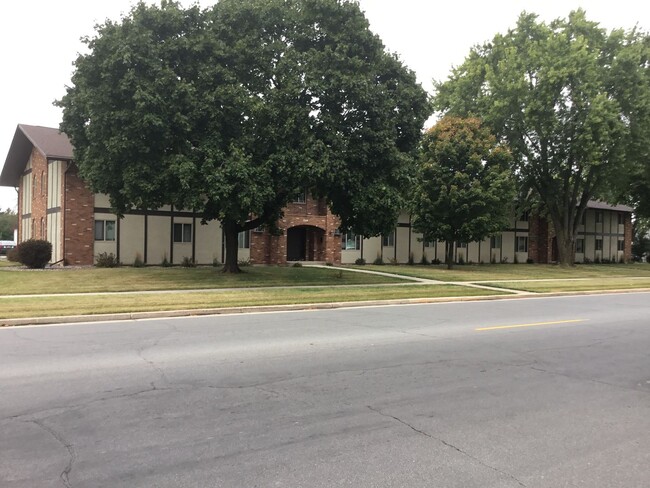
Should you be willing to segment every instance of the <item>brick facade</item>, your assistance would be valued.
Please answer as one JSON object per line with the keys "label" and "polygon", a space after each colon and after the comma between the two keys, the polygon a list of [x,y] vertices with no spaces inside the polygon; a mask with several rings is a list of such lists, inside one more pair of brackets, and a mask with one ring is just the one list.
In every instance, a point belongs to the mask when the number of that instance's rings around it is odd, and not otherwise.
{"label": "brick facade", "polygon": [[550,262],[551,258],[549,251],[551,245],[549,241],[549,222],[544,218],[536,215],[532,215],[529,221],[529,257],[536,263],[541,263],[545,264]]}
{"label": "brick facade", "polygon": [[[295,260],[321,261],[339,264],[341,260],[341,238],[337,231],[340,225],[340,219],[331,213],[324,200],[307,197],[305,203],[290,203],[285,209],[283,218],[278,221],[277,226],[282,231],[282,235],[270,235],[268,231],[251,233],[250,248],[250,259],[253,264],[286,264],[288,260],[289,245],[298,246],[297,250],[300,258]],[[299,240],[292,243],[293,238]],[[304,249],[299,249],[304,245]]]}
{"label": "brick facade", "polygon": [[48,169],[47,160],[43,154],[34,147],[31,154],[32,168],[32,194],[31,211],[32,233],[32,238],[46,240],[47,238],[47,229],[46,231],[47,216],[46,212],[47,208],[47,171]]}
{"label": "brick facade", "polygon": [[64,254],[65,264],[72,265],[91,265],[94,261],[94,195],[87,187],[83,180],[79,177],[76,165],[71,163],[64,176],[64,212],[63,216],[64,242]]}

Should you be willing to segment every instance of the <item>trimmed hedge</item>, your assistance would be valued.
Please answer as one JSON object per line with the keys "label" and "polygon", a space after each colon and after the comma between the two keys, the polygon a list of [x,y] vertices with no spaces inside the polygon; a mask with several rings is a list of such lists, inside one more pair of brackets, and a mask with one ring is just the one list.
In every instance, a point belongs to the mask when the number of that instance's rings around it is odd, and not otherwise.
{"label": "trimmed hedge", "polygon": [[26,266],[33,269],[42,269],[48,264],[52,256],[52,246],[50,242],[44,240],[34,239],[30,239],[18,244],[15,249],[15,253],[12,253],[12,259],[14,259]]}

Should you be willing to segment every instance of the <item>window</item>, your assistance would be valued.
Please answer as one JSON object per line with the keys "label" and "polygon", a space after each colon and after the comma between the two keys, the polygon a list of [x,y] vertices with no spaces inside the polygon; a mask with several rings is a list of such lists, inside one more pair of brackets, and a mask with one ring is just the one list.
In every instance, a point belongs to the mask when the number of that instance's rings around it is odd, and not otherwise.
{"label": "window", "polygon": [[496,236],[492,236],[490,240],[490,245],[491,249],[500,249],[502,246],[502,238],[501,234]]}
{"label": "window", "polygon": [[115,241],[116,228],[116,224],[115,220],[95,220],[95,241]]}
{"label": "window", "polygon": [[598,251],[602,251],[603,249],[603,239],[601,238],[597,238],[595,241],[595,250]]}
{"label": "window", "polygon": [[302,204],[306,203],[306,192],[304,189],[303,191],[295,196],[294,203],[298,203]]}
{"label": "window", "polygon": [[524,211],[521,215],[519,219],[519,221],[521,221],[525,222],[529,221],[529,211]]}
{"label": "window", "polygon": [[350,231],[342,234],[341,246],[342,250],[360,250],[361,236]]}
{"label": "window", "polygon": [[192,242],[192,223],[174,223],[173,230],[173,239],[175,243],[187,243]]}
{"label": "window", "polygon": [[620,212],[617,214],[618,220],[618,225],[624,225],[625,223],[625,214],[624,214]]}
{"label": "window", "polygon": [[41,239],[45,240],[46,238],[46,230],[45,223],[43,218],[41,218],[40,221],[40,233]]}
{"label": "window", "polygon": [[625,242],[623,239],[619,239],[617,243],[617,250],[620,251],[625,251]]}
{"label": "window", "polygon": [[41,173],[41,195],[44,195],[45,193],[46,182],[45,181],[45,173],[43,170]]}
{"label": "window", "polygon": [[466,249],[467,247],[467,243],[465,242],[458,242],[457,245],[458,248],[461,249]]}
{"label": "window", "polygon": [[424,245],[425,248],[432,248],[436,246],[437,241],[426,241]]}
{"label": "window", "polygon": [[253,232],[258,233],[263,233],[264,231],[265,226],[263,225],[261,225],[253,229]]}
{"label": "window", "polygon": [[241,249],[249,249],[250,247],[250,232],[248,231],[243,231],[238,234],[238,248]]}
{"label": "window", "polygon": [[576,253],[584,253],[585,251],[585,242],[584,238],[580,238],[576,240]]}
{"label": "window", "polygon": [[526,236],[518,236],[516,242],[516,252],[520,252],[523,253],[528,252],[528,237]]}
{"label": "window", "polygon": [[597,224],[599,223],[603,223],[604,216],[602,211],[598,210],[600,211],[596,211],[595,216],[595,220]]}
{"label": "window", "polygon": [[392,231],[389,235],[385,235],[382,240],[383,246],[388,247],[392,247],[394,246],[395,238],[395,231]]}

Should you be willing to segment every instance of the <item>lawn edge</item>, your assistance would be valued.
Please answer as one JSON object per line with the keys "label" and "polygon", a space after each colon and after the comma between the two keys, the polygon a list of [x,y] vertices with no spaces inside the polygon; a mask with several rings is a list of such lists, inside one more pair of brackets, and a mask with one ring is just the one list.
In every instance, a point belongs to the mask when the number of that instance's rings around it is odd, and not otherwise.
{"label": "lawn edge", "polygon": [[646,293],[650,292],[650,288],[635,289],[559,292],[520,294],[511,294],[474,296],[422,298],[377,300],[304,304],[254,306],[198,309],[167,311],[133,312],[89,315],[40,317],[32,318],[0,319],[0,328],[22,326],[124,321],[131,321],[161,318],[175,318],[201,316],[234,315],[249,313],[263,313],[318,310],[385,306],[458,302],[486,301],[574,296],[614,294]]}

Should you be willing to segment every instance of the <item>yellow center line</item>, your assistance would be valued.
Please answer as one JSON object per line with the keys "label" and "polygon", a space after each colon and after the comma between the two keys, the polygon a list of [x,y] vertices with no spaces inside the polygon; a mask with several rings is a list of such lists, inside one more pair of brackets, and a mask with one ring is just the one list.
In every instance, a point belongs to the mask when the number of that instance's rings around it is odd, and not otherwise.
{"label": "yellow center line", "polygon": [[476,328],[475,331],[487,331],[492,330],[507,329],[529,327],[558,324],[574,323],[583,322],[587,321],[589,319],[574,319],[570,320],[555,321],[545,322],[531,323],[525,324],[521,324],[498,326],[486,327],[480,328]]}

